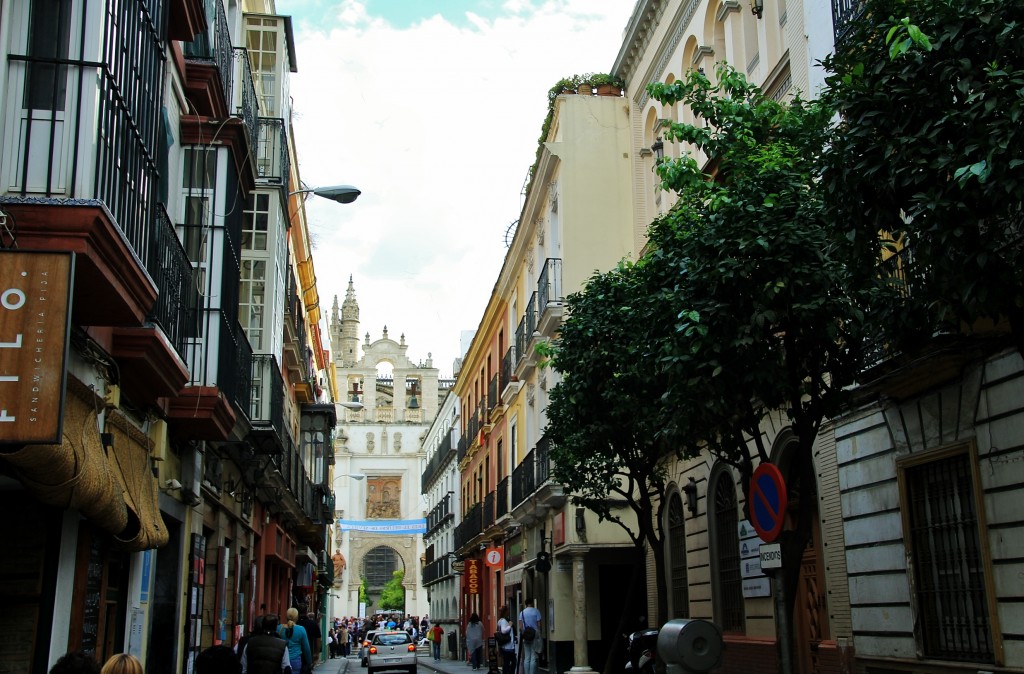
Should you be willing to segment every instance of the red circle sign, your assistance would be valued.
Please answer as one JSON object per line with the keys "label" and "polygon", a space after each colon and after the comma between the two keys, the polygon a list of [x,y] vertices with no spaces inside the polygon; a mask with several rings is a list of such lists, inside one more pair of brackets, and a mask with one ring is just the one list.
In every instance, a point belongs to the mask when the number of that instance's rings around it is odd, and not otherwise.
{"label": "red circle sign", "polygon": [[787,491],[781,471],[774,464],[762,463],[754,470],[748,498],[751,523],[762,540],[768,543],[774,542],[781,532],[784,523],[787,504]]}
{"label": "red circle sign", "polygon": [[485,561],[488,566],[495,567],[500,567],[503,562],[503,557],[501,549],[496,547],[489,547],[485,552]]}

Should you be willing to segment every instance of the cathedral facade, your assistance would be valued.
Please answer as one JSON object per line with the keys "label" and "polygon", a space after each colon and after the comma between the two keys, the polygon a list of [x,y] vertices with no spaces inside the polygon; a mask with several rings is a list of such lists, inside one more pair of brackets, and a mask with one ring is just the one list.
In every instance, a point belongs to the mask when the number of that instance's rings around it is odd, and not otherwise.
{"label": "cathedral facade", "polygon": [[404,334],[395,342],[385,326],[380,337],[372,341],[368,332],[359,340],[359,309],[351,277],[341,307],[335,297],[329,326],[340,402],[335,444],[334,489],[335,498],[334,551],[335,569],[339,569],[331,595],[333,617],[368,615],[381,611],[381,592],[397,571],[404,571],[405,614],[419,616],[430,611],[422,585],[423,536],[427,507],[421,495],[421,476],[426,464],[420,441],[437,414],[439,403],[451,385],[442,383],[430,357],[416,364],[409,359]]}

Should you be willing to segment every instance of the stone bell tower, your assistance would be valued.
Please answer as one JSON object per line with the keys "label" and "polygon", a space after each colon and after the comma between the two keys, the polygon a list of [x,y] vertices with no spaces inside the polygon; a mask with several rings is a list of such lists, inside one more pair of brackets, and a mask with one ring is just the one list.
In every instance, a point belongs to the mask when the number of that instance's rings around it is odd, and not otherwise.
{"label": "stone bell tower", "polygon": [[340,321],[337,299],[335,295],[330,328],[332,348],[336,361],[339,367],[353,367],[360,358],[359,353],[359,307],[355,295],[353,280],[350,276],[345,299],[341,306],[340,315]]}

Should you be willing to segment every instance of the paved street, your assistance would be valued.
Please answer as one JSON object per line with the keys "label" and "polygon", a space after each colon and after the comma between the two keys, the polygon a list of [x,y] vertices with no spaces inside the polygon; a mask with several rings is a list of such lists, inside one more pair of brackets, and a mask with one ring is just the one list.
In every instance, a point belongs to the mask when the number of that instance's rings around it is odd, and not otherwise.
{"label": "paved street", "polygon": [[[474,671],[466,661],[457,661],[449,659],[443,659],[439,661],[432,661],[428,650],[421,647],[418,651],[418,667],[425,674],[436,672],[440,674],[468,674]],[[346,658],[329,659],[317,666],[314,670],[314,674],[366,674],[366,670],[360,666],[357,656],[353,655]],[[481,670],[477,670],[479,674],[486,674],[486,669],[482,668]]]}

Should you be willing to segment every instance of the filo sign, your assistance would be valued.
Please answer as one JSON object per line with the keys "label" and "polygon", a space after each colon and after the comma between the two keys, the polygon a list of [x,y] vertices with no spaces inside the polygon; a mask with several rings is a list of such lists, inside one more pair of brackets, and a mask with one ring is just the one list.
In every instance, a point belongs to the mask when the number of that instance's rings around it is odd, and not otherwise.
{"label": "filo sign", "polygon": [[70,325],[71,293],[74,264],[73,253],[62,253],[4,250],[0,252],[0,445],[33,443],[56,444],[62,440],[62,419]]}

